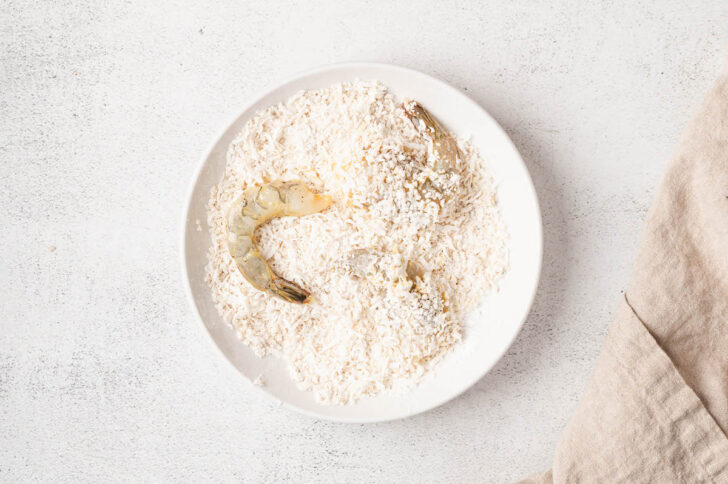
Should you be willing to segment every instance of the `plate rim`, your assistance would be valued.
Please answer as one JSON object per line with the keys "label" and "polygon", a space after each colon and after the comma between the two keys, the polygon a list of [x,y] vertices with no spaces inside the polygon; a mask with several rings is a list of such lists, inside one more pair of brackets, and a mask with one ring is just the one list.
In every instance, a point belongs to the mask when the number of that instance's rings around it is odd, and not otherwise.
{"label": "plate rim", "polygon": [[218,130],[203,152],[188,184],[182,213],[180,255],[181,271],[187,302],[203,328],[208,340],[218,353],[239,376],[249,379],[222,350],[204,320],[195,301],[187,265],[187,232],[192,206],[195,188],[212,152],[225,134],[239,118],[267,95],[301,78],[329,70],[352,68],[380,68],[396,70],[410,75],[421,76],[449,91],[456,93],[464,98],[491,121],[515,154],[526,176],[527,187],[535,203],[538,223],[534,227],[537,240],[536,255],[535,283],[528,298],[528,303],[521,321],[515,326],[511,336],[491,365],[485,368],[469,383],[457,391],[438,399],[433,399],[432,403],[416,410],[403,412],[390,416],[365,418],[329,415],[308,410],[283,400],[255,385],[251,385],[257,392],[293,411],[318,419],[344,423],[371,423],[386,422],[403,419],[427,412],[454,400],[471,388],[496,366],[511,347],[520,333],[530,313],[541,282],[543,263],[543,218],[539,199],[529,170],[519,151],[506,131],[490,113],[466,93],[452,85],[434,76],[412,68],[381,62],[339,62],[320,65],[292,74],[270,86],[255,92],[244,105]]}

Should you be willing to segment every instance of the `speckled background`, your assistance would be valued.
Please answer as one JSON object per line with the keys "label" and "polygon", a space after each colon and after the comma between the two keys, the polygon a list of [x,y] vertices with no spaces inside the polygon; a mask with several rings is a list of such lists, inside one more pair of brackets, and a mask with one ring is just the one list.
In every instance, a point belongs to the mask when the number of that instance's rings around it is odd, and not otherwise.
{"label": "speckled background", "polygon": [[[555,444],[583,389],[627,277],[647,208],[679,134],[719,69],[728,39],[728,3],[721,1],[589,1],[331,2],[4,1],[0,9],[0,325],[0,481],[128,481],[507,482],[548,467]],[[179,269],[179,226],[187,188],[204,147],[253,94],[304,68],[344,60],[378,60],[412,67],[444,79],[467,92],[493,114],[513,138],[531,170],[542,205],[546,239],[543,277],[533,310],[514,346],[491,373],[457,400],[428,413],[392,424],[350,425],[319,421],[288,411],[255,390],[214,351],[185,301]]]}

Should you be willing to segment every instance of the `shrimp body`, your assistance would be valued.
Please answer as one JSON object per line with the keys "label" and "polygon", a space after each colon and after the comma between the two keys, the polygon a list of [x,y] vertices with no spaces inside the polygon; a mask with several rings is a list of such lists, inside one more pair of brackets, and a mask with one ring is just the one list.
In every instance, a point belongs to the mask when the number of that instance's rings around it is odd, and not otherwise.
{"label": "shrimp body", "polygon": [[430,142],[429,150],[434,159],[434,166],[436,171],[440,172],[452,167],[456,164],[460,152],[455,137],[443,128],[441,124],[423,107],[418,103],[414,101],[408,101],[402,104],[405,113],[419,133],[428,138]]}
{"label": "shrimp body", "polygon": [[239,270],[248,282],[256,288],[289,302],[304,304],[311,301],[310,293],[297,285],[275,274],[261,254],[254,240],[255,230],[264,223],[274,218],[285,216],[303,216],[319,212],[329,207],[332,202],[331,196],[315,194],[302,182],[275,182],[249,188],[234,201],[228,216],[228,249]]}

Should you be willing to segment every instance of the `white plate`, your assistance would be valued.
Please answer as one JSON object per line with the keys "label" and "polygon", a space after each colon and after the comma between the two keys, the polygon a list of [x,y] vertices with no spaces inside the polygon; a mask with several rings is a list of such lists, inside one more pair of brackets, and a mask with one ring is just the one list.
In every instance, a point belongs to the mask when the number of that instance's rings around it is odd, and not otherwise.
{"label": "white plate", "polygon": [[[189,194],[188,206],[183,225],[183,273],[190,300],[215,344],[232,364],[251,381],[262,374],[266,385],[260,388],[294,409],[316,417],[349,422],[375,422],[407,417],[431,409],[452,399],[474,384],[502,357],[517,335],[527,315],[537,287],[541,267],[542,245],[542,229],[537,197],[525,165],[511,141],[499,125],[477,104],[458,90],[439,80],[416,71],[391,65],[368,63],[351,63],[322,67],[295,77],[254,100],[215,140],[204,155]],[[406,97],[419,101],[451,130],[461,135],[470,135],[497,181],[499,202],[509,233],[510,268],[498,292],[493,294],[466,319],[464,342],[430,372],[414,390],[405,394],[388,393],[347,406],[326,406],[316,403],[311,393],[298,390],[288,374],[285,364],[275,357],[259,358],[238,340],[234,332],[219,316],[211,298],[211,292],[204,280],[210,239],[206,222],[206,207],[211,187],[222,179],[228,146],[245,123],[256,111],[285,100],[300,90],[324,88],[336,83],[356,79],[381,81],[400,99]],[[197,230],[197,219],[202,225],[202,231]]]}

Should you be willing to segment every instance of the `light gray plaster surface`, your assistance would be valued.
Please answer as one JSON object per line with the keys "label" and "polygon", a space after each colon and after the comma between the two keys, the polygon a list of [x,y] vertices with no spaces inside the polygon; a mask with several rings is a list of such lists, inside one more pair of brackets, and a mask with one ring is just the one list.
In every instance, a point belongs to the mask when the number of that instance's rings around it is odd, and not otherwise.
{"label": "light gray plaster surface", "polygon": [[[584,387],[627,278],[647,209],[679,135],[719,70],[728,38],[728,3],[721,1],[417,1],[317,2],[26,1],[4,0],[0,6],[0,425],[0,481],[87,481],[508,482],[549,467],[555,444]],[[351,425],[318,421],[280,407],[245,381],[211,348],[184,297],[179,269],[179,225],[187,188],[204,147],[252,95],[296,72],[316,65],[349,60],[385,61],[418,69],[456,85],[482,104],[507,129],[529,166],[541,201],[545,227],[544,273],[533,310],[514,346],[492,372],[457,400],[428,413],[391,424]]]}

